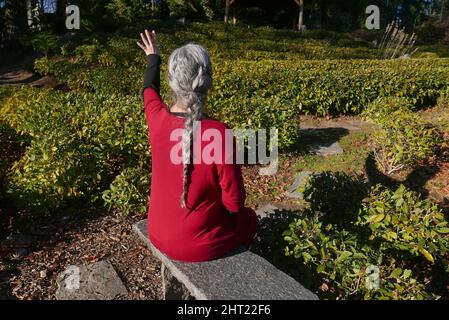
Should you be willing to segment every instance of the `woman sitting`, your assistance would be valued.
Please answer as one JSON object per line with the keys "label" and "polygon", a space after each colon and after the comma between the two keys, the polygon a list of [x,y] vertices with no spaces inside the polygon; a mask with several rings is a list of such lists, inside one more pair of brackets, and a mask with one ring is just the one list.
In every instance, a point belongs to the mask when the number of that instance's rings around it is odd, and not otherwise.
{"label": "woman sitting", "polygon": [[[170,56],[168,64],[168,81],[176,102],[170,108],[163,102],[160,95],[160,65],[161,61],[158,51],[155,31],[141,33],[142,43],[137,43],[145,52],[148,63],[144,79],[143,96],[152,154],[152,175],[151,192],[148,216],[148,234],[153,245],[172,259],[191,262],[212,260],[223,256],[239,246],[249,247],[259,228],[258,218],[253,210],[244,206],[245,192],[240,165],[235,163],[235,155],[230,162],[229,157],[235,154],[235,140],[228,149],[224,144],[227,126],[223,123],[206,117],[205,113],[207,93],[212,84],[212,67],[208,52],[201,46],[194,44],[188,44],[175,50]],[[217,130],[221,135],[222,156],[216,161],[209,163],[197,161],[193,158],[201,155],[206,144],[201,138],[207,129]],[[182,129],[181,141],[173,141],[173,133]],[[200,151],[195,153],[193,145],[199,141]],[[181,150],[181,161],[175,161],[178,154]],[[200,123],[199,129],[195,130],[195,123]]]}

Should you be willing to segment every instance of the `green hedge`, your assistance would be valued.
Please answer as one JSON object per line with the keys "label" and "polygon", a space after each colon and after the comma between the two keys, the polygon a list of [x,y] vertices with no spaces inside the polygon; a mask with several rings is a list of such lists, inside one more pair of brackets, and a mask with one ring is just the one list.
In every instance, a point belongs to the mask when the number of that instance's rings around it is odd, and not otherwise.
{"label": "green hedge", "polygon": [[8,174],[8,193],[17,206],[31,211],[48,212],[58,208],[72,200],[86,199],[95,201],[116,175],[126,168],[149,168],[150,156],[147,130],[140,100],[136,98],[84,93],[63,93],[50,90],[23,88],[14,90],[9,96],[4,98],[0,112],[0,120],[15,130],[19,134],[29,137],[30,142],[22,158],[16,163]]}
{"label": "green hedge", "polygon": [[372,139],[375,145],[374,156],[378,166],[384,173],[391,174],[396,171],[412,168],[421,162],[426,161],[437,155],[438,151],[442,149],[444,140],[442,132],[434,124],[426,122],[420,115],[412,111],[413,107],[405,97],[392,99],[382,98],[378,99],[368,106],[364,113],[370,120],[379,126],[379,130],[375,132]]}
{"label": "green hedge", "polygon": [[[289,108],[294,108],[304,114],[322,115],[358,114],[371,102],[380,97],[404,97],[418,108],[434,105],[443,90],[447,90],[449,81],[449,59],[420,59],[404,61],[354,60],[267,60],[257,61],[214,59],[214,86],[209,99],[223,106],[231,97],[237,100],[251,99],[255,105],[263,104],[266,98],[278,98]],[[72,62],[43,58],[35,62],[35,69],[42,74],[53,73],[60,81],[67,82],[71,89],[100,92],[137,95],[142,82],[142,76],[145,63],[143,57],[124,54],[118,48],[116,54],[95,50],[88,46],[82,56],[75,58]],[[163,80],[163,93],[169,93],[169,89]],[[165,63],[162,78],[165,79]]]}

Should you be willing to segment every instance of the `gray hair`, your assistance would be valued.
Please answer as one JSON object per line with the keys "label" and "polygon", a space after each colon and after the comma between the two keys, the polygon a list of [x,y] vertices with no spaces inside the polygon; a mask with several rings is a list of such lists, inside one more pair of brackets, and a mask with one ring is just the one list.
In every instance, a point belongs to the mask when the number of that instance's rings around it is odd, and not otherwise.
{"label": "gray hair", "polygon": [[185,128],[182,140],[183,168],[183,190],[180,201],[182,209],[186,207],[186,202],[189,180],[190,167],[192,155],[192,138],[194,135],[194,122],[198,121],[202,118],[205,108],[206,100],[208,91],[212,84],[212,67],[209,54],[205,48],[194,43],[190,43],[177,49],[171,54],[168,64],[168,82],[176,100],[187,109],[187,115],[185,119]]}

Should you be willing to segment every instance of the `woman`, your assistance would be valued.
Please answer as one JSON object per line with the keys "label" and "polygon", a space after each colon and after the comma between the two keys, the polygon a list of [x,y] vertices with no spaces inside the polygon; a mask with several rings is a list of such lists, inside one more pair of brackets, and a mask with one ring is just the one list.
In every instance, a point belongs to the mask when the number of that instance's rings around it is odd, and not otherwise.
{"label": "woman", "polygon": [[[143,91],[144,106],[152,153],[152,176],[151,193],[148,217],[148,233],[153,245],[172,259],[189,262],[205,261],[219,258],[239,246],[249,247],[259,228],[258,218],[252,209],[244,207],[245,191],[240,166],[234,162],[224,161],[228,150],[223,142],[222,150],[223,158],[210,164],[202,162],[192,161],[192,146],[206,129],[215,129],[225,138],[227,126],[218,121],[205,117],[206,97],[212,83],[212,67],[208,52],[201,46],[194,44],[188,44],[175,50],[170,56],[168,64],[168,81],[176,102],[169,108],[163,102],[160,95],[160,72],[159,68],[161,61],[158,50],[155,31],[140,33],[142,41],[137,43],[146,55],[148,64],[145,73]],[[173,163],[172,152],[179,142],[171,139],[172,133],[182,128],[182,163]],[[194,131],[194,123],[201,122],[200,129]],[[201,150],[206,143],[200,142]]]}

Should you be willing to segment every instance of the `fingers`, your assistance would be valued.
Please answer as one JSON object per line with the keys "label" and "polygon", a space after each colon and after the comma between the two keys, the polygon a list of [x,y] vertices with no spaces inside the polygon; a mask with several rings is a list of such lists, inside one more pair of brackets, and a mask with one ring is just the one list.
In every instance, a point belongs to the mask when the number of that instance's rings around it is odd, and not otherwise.
{"label": "fingers", "polygon": [[140,33],[141,38],[143,43],[145,46],[145,47],[149,48],[150,47],[148,39],[147,39],[146,35],[145,35],[142,33]]}
{"label": "fingers", "polygon": [[146,51],[146,47],[142,44],[139,42],[137,42],[137,44],[142,50]]}
{"label": "fingers", "polygon": [[145,35],[146,35],[149,46],[152,52],[154,52],[153,40],[148,30],[146,28],[145,31]]}
{"label": "fingers", "polygon": [[142,42],[137,42],[138,46],[143,50],[144,50],[146,54],[154,53],[158,54],[158,50],[157,43],[156,34],[154,30],[150,33],[146,28],[143,33],[140,33],[140,35]]}

